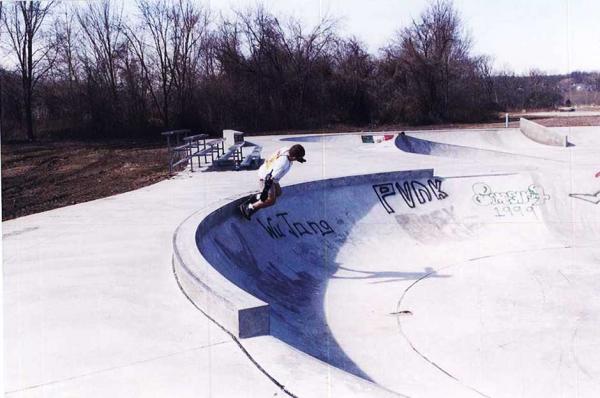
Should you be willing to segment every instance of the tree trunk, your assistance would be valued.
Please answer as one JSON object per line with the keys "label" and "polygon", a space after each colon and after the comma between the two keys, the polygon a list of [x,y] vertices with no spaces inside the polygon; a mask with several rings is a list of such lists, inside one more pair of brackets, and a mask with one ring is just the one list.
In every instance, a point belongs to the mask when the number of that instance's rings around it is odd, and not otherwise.
{"label": "tree trunk", "polygon": [[33,129],[33,123],[32,100],[32,94],[31,83],[26,70],[22,77],[22,96],[23,106],[25,113],[25,123],[27,138],[30,141],[34,141],[35,137]]}
{"label": "tree trunk", "polygon": [[[27,36],[27,65],[26,78],[24,84],[25,105],[27,136],[29,141],[34,141],[35,139],[33,127],[33,114],[32,109],[33,87],[33,44],[34,28],[29,21],[26,34]],[[33,13],[33,2],[29,2],[30,12]]]}
{"label": "tree trunk", "polygon": [[32,100],[31,92],[27,92],[25,100],[25,113],[26,119],[27,137],[30,142],[35,141],[35,137],[33,127],[33,123]]}
{"label": "tree trunk", "polygon": [[[3,97],[4,99],[3,90],[3,78],[4,78],[2,69],[1,71],[0,69],[0,140],[1,140],[3,129]],[[1,13],[2,5],[0,2],[0,16],[1,18]]]}

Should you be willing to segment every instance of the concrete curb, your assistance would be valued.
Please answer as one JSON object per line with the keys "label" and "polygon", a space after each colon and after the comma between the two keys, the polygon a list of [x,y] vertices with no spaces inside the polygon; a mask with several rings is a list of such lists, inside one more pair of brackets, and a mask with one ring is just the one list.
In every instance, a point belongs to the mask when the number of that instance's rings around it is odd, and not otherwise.
{"label": "concrete curb", "polygon": [[217,202],[194,213],[178,226],[173,237],[173,264],[182,288],[194,303],[213,319],[236,337],[250,337],[269,333],[269,313],[268,304],[249,294],[232,283],[215,270],[202,256],[197,247],[196,238],[198,227],[214,210],[233,203],[239,203],[240,198],[229,198]]}

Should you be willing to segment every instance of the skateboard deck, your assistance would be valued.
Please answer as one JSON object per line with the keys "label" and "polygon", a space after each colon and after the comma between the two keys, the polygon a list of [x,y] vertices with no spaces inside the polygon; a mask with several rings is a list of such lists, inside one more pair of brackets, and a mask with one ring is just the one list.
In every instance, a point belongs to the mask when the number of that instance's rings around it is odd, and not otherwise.
{"label": "skateboard deck", "polygon": [[237,206],[236,207],[235,212],[244,219],[248,220],[244,214],[243,210],[242,212],[242,207],[246,206],[253,203],[257,202],[258,200],[256,197],[257,193],[254,193],[250,195]]}

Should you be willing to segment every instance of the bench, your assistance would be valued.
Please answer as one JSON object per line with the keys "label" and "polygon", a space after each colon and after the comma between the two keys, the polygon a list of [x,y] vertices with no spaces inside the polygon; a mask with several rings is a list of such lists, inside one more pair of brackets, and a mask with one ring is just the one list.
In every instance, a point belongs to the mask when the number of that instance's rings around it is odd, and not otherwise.
{"label": "bench", "polygon": [[237,166],[241,162],[243,158],[242,147],[244,146],[244,142],[239,142],[234,144],[229,147],[227,152],[225,152],[217,159],[213,163],[221,166],[233,162]]}
{"label": "bench", "polygon": [[[169,173],[172,174],[175,167],[182,164],[190,163],[191,171],[194,172],[194,158],[198,158],[198,167],[201,167],[201,156],[208,164],[208,158],[210,155],[210,160],[214,162],[215,156],[221,156],[224,152],[224,139],[220,138],[209,140],[207,142],[208,134],[204,134],[188,135],[191,130],[175,130],[162,133],[167,139],[169,155]],[[174,142],[175,146],[172,145],[172,139]]]}
{"label": "bench", "polygon": [[202,156],[204,157],[206,162],[208,163],[207,157],[210,155],[211,159],[211,163],[215,161],[215,156],[221,156],[224,152],[224,138],[218,138],[205,142],[205,147],[193,155],[198,157],[198,160]]}
{"label": "bench", "polygon": [[183,163],[183,161],[187,156],[187,151],[185,147],[187,144],[182,145],[182,141],[192,132],[188,129],[181,129],[179,130],[175,130],[163,132],[162,131],[161,135],[166,137],[167,139],[169,162],[169,173],[172,174],[174,167],[179,164]]}
{"label": "bench", "polygon": [[170,148],[169,153],[170,153],[169,160],[169,170],[171,174],[174,168],[180,164],[187,163],[189,159],[190,145],[186,143],[186,144],[175,147]]}
{"label": "bench", "polygon": [[[183,139],[187,144],[188,151],[187,156],[190,162],[191,170],[193,172],[193,158],[196,157],[198,158],[198,167],[201,167],[200,153],[205,150],[207,146],[206,139],[209,137],[208,134],[199,134],[195,135],[189,136]],[[205,160],[206,162],[206,155]]]}
{"label": "bench", "polygon": [[250,168],[248,167],[257,168],[258,164],[261,158],[261,155],[262,147],[258,146],[254,146],[254,148],[250,154],[246,156],[243,160],[239,165],[239,168]]}
{"label": "bench", "polygon": [[[185,143],[185,144],[171,148],[170,165],[170,172],[172,175],[173,168],[184,163],[190,162],[191,171],[193,171],[193,157],[198,155],[196,154],[206,147],[206,138],[208,138],[208,134],[196,134],[198,135],[187,136],[182,139]],[[198,156],[198,164],[200,168],[200,159]],[[176,156],[172,154],[180,154]],[[172,161],[177,158],[179,160]]]}

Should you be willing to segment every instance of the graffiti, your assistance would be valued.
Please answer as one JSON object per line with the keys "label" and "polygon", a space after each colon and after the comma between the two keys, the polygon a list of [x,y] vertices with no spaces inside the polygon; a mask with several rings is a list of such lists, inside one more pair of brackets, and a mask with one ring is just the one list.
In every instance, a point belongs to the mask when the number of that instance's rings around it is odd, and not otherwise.
{"label": "graffiti", "polygon": [[569,194],[569,198],[570,197],[578,199],[595,204],[596,204],[600,203],[600,191],[597,192],[593,194],[587,194],[575,193]]}
{"label": "graffiti", "polygon": [[535,212],[535,208],[532,206],[496,206],[493,208],[496,217],[513,216],[524,216],[530,213],[537,216]]}
{"label": "graffiti", "polygon": [[289,213],[285,212],[275,214],[275,219],[268,217],[263,221],[259,218],[256,219],[263,229],[271,238],[276,239],[284,238],[290,235],[299,238],[308,235],[317,235],[324,236],[335,232],[328,222],[324,220],[314,221],[293,221],[288,218]]}
{"label": "graffiti", "polygon": [[472,188],[474,193],[473,201],[480,206],[489,206],[493,208],[496,217],[512,216],[519,215],[524,216],[529,213],[535,214],[535,206],[540,206],[550,199],[550,195],[544,192],[543,188],[534,184],[530,185],[526,190],[514,191],[494,192],[490,186],[485,183],[480,182],[474,184]]}
{"label": "graffiti", "polygon": [[441,190],[442,180],[438,179],[429,179],[424,183],[417,180],[391,183],[376,184],[372,186],[381,204],[389,215],[396,212],[388,201],[387,197],[394,196],[398,192],[406,205],[410,208],[415,208],[417,204],[424,204],[432,201],[433,199],[442,200],[448,197],[448,194]]}
{"label": "graffiti", "polygon": [[381,143],[381,142],[390,140],[394,138],[394,134],[386,134],[384,135],[361,135],[362,144],[363,143]]}
{"label": "graffiti", "polygon": [[517,191],[494,192],[490,186],[484,183],[477,183],[472,186],[474,194],[473,199],[476,204],[483,206],[512,205],[526,205],[531,206],[540,205],[550,199],[550,195],[545,193],[543,188],[533,184],[528,187],[527,190]]}
{"label": "graffiti", "polygon": [[479,225],[457,217],[453,205],[447,208],[439,209],[428,213],[422,214],[407,213],[395,215],[396,222],[403,227],[403,230],[414,240],[427,244],[437,244],[441,239],[446,240],[464,240],[470,238],[475,232]]}
{"label": "graffiti", "polygon": [[388,214],[395,213],[391,206],[387,203],[386,197],[390,196],[395,195],[394,187],[393,183],[387,183],[383,184],[373,185],[373,189],[374,189],[377,195],[380,202]]}

